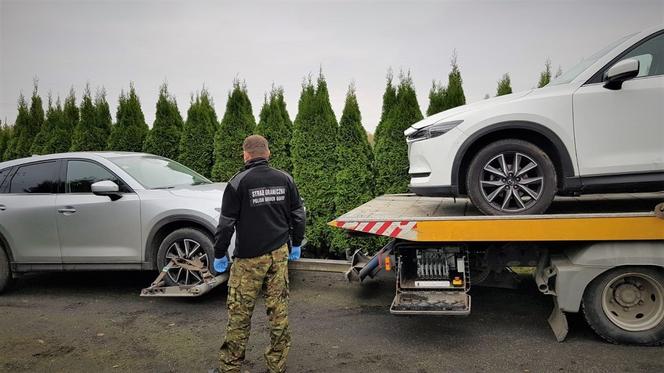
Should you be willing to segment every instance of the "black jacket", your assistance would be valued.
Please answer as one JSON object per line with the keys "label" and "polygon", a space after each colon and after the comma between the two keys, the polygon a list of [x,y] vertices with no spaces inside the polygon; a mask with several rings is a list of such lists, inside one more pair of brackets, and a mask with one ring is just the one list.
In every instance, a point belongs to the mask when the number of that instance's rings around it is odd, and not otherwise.
{"label": "black jacket", "polygon": [[294,246],[300,246],[304,237],[305,225],[305,210],[293,179],[288,173],[269,167],[267,159],[257,158],[246,163],[245,170],[237,174],[229,181],[223,194],[220,220],[215,235],[215,259],[226,256],[232,235],[236,230],[236,236],[234,256],[240,258],[252,258],[271,252],[291,240]]}

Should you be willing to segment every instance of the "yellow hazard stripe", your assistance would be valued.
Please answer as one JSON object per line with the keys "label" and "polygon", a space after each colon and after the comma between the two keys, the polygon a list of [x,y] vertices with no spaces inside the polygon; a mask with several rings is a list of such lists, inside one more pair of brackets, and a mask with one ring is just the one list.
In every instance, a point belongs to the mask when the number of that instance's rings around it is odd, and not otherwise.
{"label": "yellow hazard stripe", "polygon": [[557,219],[525,219],[489,220],[458,220],[418,221],[414,230],[418,233],[414,241],[431,242],[504,241],[593,241],[616,240],[664,240],[664,220],[653,216],[643,217],[604,217]]}

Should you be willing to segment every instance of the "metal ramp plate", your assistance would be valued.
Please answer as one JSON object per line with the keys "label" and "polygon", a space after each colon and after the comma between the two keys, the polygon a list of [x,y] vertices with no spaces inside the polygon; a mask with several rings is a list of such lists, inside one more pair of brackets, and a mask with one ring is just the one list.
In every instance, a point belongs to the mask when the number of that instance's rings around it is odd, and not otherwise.
{"label": "metal ramp plate", "polygon": [[460,291],[399,291],[396,295],[390,308],[390,313],[398,315],[420,315],[424,314],[433,315],[466,315],[470,314],[471,308],[471,297],[467,293]]}
{"label": "metal ramp plate", "polygon": [[386,195],[375,198],[332,221],[330,225],[352,231],[419,242],[472,242],[529,241],[590,241],[613,240],[664,240],[664,219],[658,218],[653,210],[656,205],[664,200],[664,193],[593,195],[577,197],[557,197],[546,215],[482,216],[467,199],[458,198],[424,197],[411,194]]}

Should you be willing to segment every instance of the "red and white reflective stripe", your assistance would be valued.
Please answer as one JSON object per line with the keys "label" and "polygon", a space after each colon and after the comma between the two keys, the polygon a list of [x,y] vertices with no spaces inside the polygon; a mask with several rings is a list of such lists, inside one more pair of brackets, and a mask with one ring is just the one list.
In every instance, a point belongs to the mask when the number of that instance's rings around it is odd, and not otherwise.
{"label": "red and white reflective stripe", "polygon": [[373,234],[394,237],[398,237],[401,233],[410,231],[416,227],[416,222],[412,221],[389,221],[367,222],[347,222],[337,221],[336,223],[337,227],[345,229],[358,231]]}

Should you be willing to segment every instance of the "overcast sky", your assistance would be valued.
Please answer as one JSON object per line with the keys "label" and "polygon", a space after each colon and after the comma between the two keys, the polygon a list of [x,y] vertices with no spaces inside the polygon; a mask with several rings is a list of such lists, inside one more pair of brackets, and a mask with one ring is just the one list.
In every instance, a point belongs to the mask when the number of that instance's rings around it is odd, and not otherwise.
{"label": "overcast sky", "polygon": [[121,90],[134,81],[148,124],[153,123],[158,87],[166,80],[177,99],[181,113],[185,116],[191,94],[205,85],[213,96],[218,116],[222,118],[228,93],[235,76],[246,81],[256,117],[265,93],[274,84],[284,86],[289,112],[294,120],[302,81],[307,74],[317,74],[321,66],[329,85],[333,108],[340,117],[348,84],[354,80],[365,127],[372,133],[379,119],[387,69],[411,70],[423,113],[428,105],[427,95],[433,79],[447,81],[450,57],[456,48],[467,102],[482,100],[485,94],[495,95],[496,83],[505,72],[510,73],[514,91],[534,88],[546,59],[550,56],[555,71],[560,65],[564,69],[623,35],[664,23],[664,1],[367,1],[177,1],[0,1],[0,119],[14,121],[16,114],[16,100],[20,92],[31,95],[33,77],[39,77],[39,89],[44,99],[49,91],[64,98],[72,85],[79,99],[87,82],[94,88],[105,86],[113,114]]}

